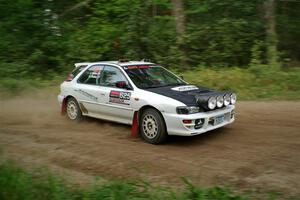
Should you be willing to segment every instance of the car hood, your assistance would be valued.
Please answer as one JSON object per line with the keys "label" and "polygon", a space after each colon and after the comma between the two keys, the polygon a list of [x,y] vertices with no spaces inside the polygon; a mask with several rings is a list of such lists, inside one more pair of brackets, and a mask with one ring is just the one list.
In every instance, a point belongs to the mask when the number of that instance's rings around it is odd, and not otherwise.
{"label": "car hood", "polygon": [[182,86],[170,86],[153,88],[143,89],[147,91],[148,91],[168,97],[179,101],[183,103],[188,106],[199,106],[203,107],[200,102],[199,99],[208,99],[212,96],[222,95],[225,93],[221,92],[215,91],[208,88],[195,86],[193,85],[184,85]]}

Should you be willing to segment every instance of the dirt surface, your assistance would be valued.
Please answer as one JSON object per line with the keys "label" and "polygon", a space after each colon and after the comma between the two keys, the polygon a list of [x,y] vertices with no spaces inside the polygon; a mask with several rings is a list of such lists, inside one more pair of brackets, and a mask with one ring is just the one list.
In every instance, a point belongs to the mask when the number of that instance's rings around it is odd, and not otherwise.
{"label": "dirt surface", "polygon": [[60,115],[58,104],[54,95],[40,96],[34,98],[21,97],[14,99],[0,101],[0,147],[6,156],[11,159],[18,160],[25,165],[41,164],[62,172],[83,183],[97,176],[107,178],[145,179],[155,183],[177,187],[182,187],[181,176],[185,177],[202,186],[221,185],[228,185],[236,190],[277,191],[295,196],[299,196],[300,182],[300,102],[239,102],[236,111],[236,122],[228,126],[202,135],[191,137],[171,137],[165,145],[152,145],[145,143],[141,138],[130,138],[130,127],[94,119],[87,119],[78,124],[70,122]]}

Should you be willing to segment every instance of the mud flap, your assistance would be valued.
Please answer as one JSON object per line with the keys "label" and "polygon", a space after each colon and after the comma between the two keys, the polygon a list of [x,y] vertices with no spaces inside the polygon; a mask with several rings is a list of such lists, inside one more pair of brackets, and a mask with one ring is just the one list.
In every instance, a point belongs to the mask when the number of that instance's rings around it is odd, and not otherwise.
{"label": "mud flap", "polygon": [[64,98],[61,105],[61,115],[65,115],[66,113],[66,99],[68,98]]}
{"label": "mud flap", "polygon": [[132,124],[131,133],[131,137],[137,137],[138,135],[139,130],[138,123],[138,111],[135,111],[134,114]]}

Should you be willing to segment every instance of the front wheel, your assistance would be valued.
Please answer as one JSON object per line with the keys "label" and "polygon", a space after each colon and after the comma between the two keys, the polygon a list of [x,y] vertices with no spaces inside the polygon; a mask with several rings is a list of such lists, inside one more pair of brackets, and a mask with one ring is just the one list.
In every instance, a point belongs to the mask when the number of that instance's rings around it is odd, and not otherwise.
{"label": "front wheel", "polygon": [[73,121],[78,121],[82,118],[82,114],[78,104],[75,98],[71,97],[69,98],[68,99],[66,104],[67,116],[68,118]]}
{"label": "front wheel", "polygon": [[149,143],[154,144],[158,144],[163,142],[166,140],[167,136],[166,126],[165,125],[164,120],[160,113],[154,109],[150,108],[144,111],[141,116],[139,122],[140,126],[140,132],[143,139]]}

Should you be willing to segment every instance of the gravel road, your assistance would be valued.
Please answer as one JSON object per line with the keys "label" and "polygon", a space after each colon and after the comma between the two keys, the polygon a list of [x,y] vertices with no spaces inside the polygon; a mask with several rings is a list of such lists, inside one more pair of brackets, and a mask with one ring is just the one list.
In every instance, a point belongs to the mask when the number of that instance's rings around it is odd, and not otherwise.
{"label": "gravel road", "polygon": [[70,122],[59,114],[59,108],[54,95],[50,94],[45,96],[23,97],[0,101],[0,145],[4,155],[18,161],[26,166],[41,164],[68,175],[80,183],[87,181],[96,176],[106,178],[145,179],[155,183],[177,187],[182,187],[182,182],[180,177],[185,176],[195,183],[203,186],[220,185],[227,185],[239,191],[255,189],[259,191],[269,191],[273,190],[298,196],[300,191],[300,102],[239,102],[236,111],[236,122],[226,127],[194,137],[171,137],[165,145],[152,145],[145,143],[141,138],[130,138],[130,127],[94,119],[87,119],[78,124]]}

